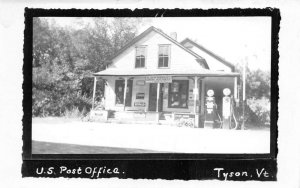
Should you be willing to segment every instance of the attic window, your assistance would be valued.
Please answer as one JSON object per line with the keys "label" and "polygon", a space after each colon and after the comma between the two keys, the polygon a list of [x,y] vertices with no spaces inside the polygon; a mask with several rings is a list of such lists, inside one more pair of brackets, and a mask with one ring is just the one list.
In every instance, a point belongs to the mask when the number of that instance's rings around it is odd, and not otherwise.
{"label": "attic window", "polygon": [[146,53],[146,47],[144,46],[140,47],[142,46],[138,47],[136,47],[136,53],[135,64],[135,68],[143,68],[145,67]]}
{"label": "attic window", "polygon": [[160,68],[165,67],[169,67],[170,51],[170,45],[160,45],[159,48],[159,52],[158,67]]}

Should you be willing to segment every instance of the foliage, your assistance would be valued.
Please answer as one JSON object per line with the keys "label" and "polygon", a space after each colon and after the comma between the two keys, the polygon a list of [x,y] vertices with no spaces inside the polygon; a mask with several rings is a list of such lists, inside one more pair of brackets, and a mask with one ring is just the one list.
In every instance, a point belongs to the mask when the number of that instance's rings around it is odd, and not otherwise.
{"label": "foliage", "polygon": [[194,127],[194,119],[192,118],[187,118],[189,119],[180,118],[182,119],[178,119],[180,120],[176,122],[176,125],[180,127],[184,126],[187,127]]}
{"label": "foliage", "polygon": [[[270,82],[270,72],[268,71],[263,71],[259,69],[255,70],[250,70],[247,66],[246,69],[246,96],[247,102],[245,110],[245,118],[249,123],[253,123],[257,125],[261,125],[266,124],[270,122],[270,91],[271,87]],[[238,73],[239,71],[241,75],[243,75],[243,68],[238,65],[236,65]],[[242,97],[242,86],[239,92]],[[241,80],[241,86],[242,84],[242,78]]]}
{"label": "foliage", "polygon": [[252,98],[247,100],[247,104],[252,111],[256,114],[260,123],[265,124],[270,122],[270,103],[269,99],[265,98],[258,99]]}
{"label": "foliage", "polygon": [[64,117],[69,118],[81,118],[83,120],[88,117],[89,119],[89,113],[86,108],[87,107],[83,107],[82,111],[81,109],[80,111],[78,107],[73,107],[70,109],[66,109],[64,113]]}
{"label": "foliage", "polygon": [[[33,59],[33,113],[34,116],[60,116],[65,115],[77,109],[82,113],[82,110],[90,111],[91,105],[91,99],[93,91],[93,82],[92,73],[105,69],[108,64],[110,57],[117,51],[136,36],[138,24],[137,20],[127,18],[117,19],[93,18],[89,24],[82,24],[81,28],[65,27],[61,27],[53,21],[50,24],[49,19],[35,17],[33,20]],[[99,81],[97,87],[97,91],[96,96],[103,96],[103,82]]]}

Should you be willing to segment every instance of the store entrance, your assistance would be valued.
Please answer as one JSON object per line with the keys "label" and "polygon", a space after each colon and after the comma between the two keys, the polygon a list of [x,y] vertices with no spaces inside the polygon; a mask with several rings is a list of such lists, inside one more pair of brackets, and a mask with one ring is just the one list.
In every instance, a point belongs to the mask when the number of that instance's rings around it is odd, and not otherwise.
{"label": "store entrance", "polygon": [[[152,111],[156,111],[157,103],[156,105],[157,101],[157,85],[159,84],[155,83],[150,83],[149,90],[149,109],[147,110]],[[158,111],[160,112],[162,111],[163,101],[163,84],[160,84],[160,91],[159,102]]]}

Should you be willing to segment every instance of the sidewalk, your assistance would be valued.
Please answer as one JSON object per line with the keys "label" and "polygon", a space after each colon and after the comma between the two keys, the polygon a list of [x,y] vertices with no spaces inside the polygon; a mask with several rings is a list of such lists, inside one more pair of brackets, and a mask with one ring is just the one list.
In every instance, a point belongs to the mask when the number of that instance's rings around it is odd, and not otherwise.
{"label": "sidewalk", "polygon": [[77,122],[49,123],[37,122],[33,121],[32,130],[32,140],[39,141],[94,146],[130,148],[150,150],[169,152],[198,153],[269,153],[270,139],[270,132],[265,130],[232,130],[210,129],[191,128],[170,126],[166,125],[154,125],[132,124],[99,123],[95,122],[85,122],[75,121]]}

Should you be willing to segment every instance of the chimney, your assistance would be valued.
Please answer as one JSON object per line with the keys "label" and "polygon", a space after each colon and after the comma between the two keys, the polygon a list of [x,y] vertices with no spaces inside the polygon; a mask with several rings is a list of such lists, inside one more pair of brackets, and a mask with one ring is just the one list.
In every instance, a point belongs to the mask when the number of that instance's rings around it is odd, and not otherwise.
{"label": "chimney", "polygon": [[177,41],[177,33],[175,32],[171,32],[170,35],[170,37]]}

